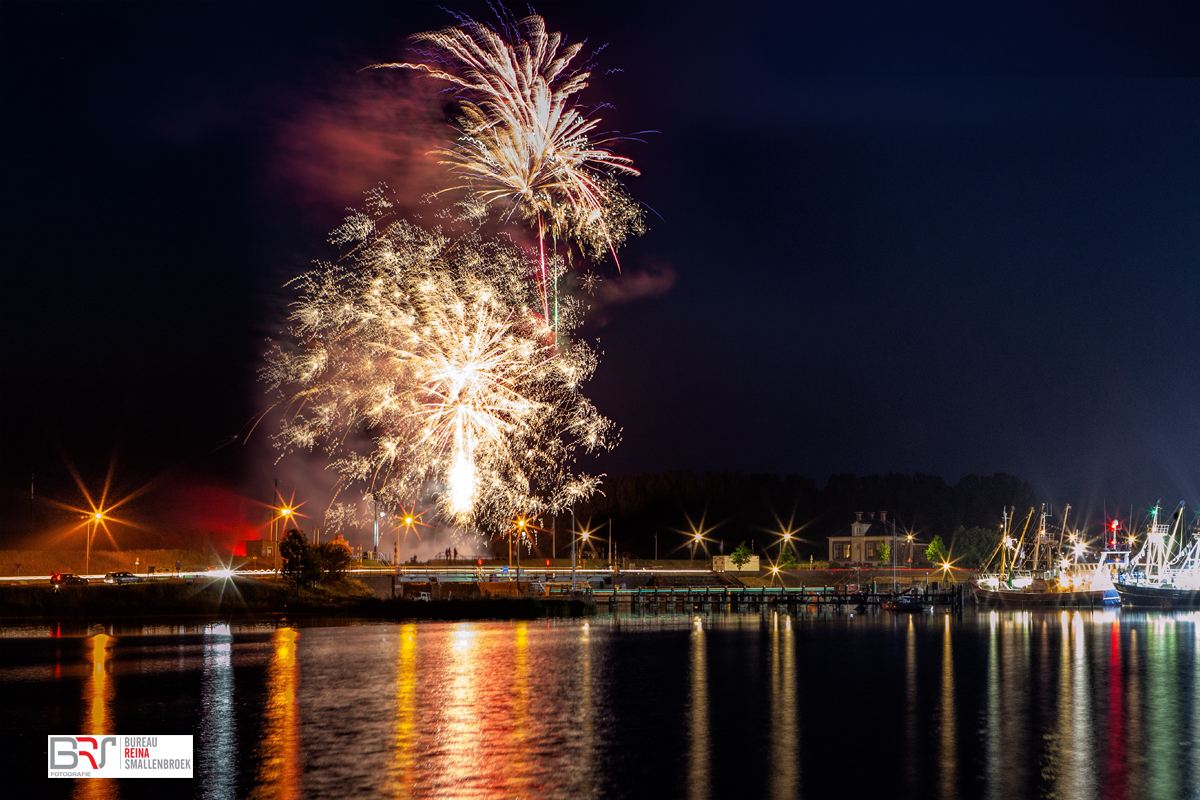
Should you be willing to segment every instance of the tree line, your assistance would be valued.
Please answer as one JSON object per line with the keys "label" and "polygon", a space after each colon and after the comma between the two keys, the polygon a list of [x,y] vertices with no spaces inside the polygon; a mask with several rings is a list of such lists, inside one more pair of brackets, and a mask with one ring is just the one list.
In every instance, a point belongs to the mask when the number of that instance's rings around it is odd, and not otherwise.
{"label": "tree line", "polygon": [[[951,558],[969,555],[972,561],[984,560],[995,544],[1003,507],[1031,508],[1039,502],[1031,486],[1017,477],[1003,473],[967,476],[952,485],[939,477],[919,473],[861,476],[841,474],[831,476],[822,488],[805,476],[718,472],[670,471],[605,477],[599,492],[575,509],[576,526],[604,527],[596,535],[607,542],[607,524],[611,518],[615,551],[642,558],[653,558],[656,534],[659,558],[687,558],[691,551],[688,535],[703,530],[709,555],[730,554],[739,543],[746,540],[754,553],[773,552],[783,530],[791,528],[797,553],[802,560],[827,558],[829,536],[847,534],[856,512],[887,512],[888,521],[895,520],[898,533],[913,532],[925,543],[940,535]],[[558,531],[570,531],[570,515],[560,515],[554,522]],[[559,555],[569,537],[559,536]]]}
{"label": "tree line", "polygon": [[310,588],[318,583],[336,584],[344,577],[352,562],[350,548],[341,542],[309,543],[306,536],[299,530],[289,529],[280,542],[281,575],[289,582],[298,587]]}

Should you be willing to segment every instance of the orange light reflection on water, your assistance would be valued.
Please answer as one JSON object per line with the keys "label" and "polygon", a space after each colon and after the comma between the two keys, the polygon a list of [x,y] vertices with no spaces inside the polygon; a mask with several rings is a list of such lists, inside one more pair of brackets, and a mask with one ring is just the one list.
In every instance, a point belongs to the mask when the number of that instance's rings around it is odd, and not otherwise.
{"label": "orange light reflection on water", "polygon": [[300,677],[296,654],[299,632],[290,628],[278,628],[272,639],[273,653],[268,673],[267,697],[256,788],[250,797],[275,800],[294,800],[302,795],[302,745],[297,694]]}
{"label": "orange light reflection on water", "polygon": [[777,612],[773,619],[771,646],[771,748],[770,797],[782,799],[799,796],[800,752],[795,653],[795,639],[790,616],[785,615],[781,631],[780,616]]}
{"label": "orange light reflection on water", "polygon": [[690,639],[691,683],[689,718],[689,747],[688,800],[704,800],[710,796],[710,727],[708,709],[707,670],[707,655],[704,629],[700,617],[696,617]]}
{"label": "orange light reflection on water", "polygon": [[957,752],[954,668],[952,653],[950,616],[946,614],[944,625],[942,671],[942,687],[940,709],[940,725],[941,735],[939,796],[947,800],[957,799]]}
{"label": "orange light reflection on water", "polygon": [[[88,678],[84,684],[84,707],[83,730],[85,734],[98,737],[112,735],[110,714],[114,691],[108,671],[109,654],[108,648],[115,638],[103,633],[91,637],[92,648],[88,657],[92,664]],[[113,779],[93,779],[78,779],[72,796],[81,800],[115,800],[120,797],[117,780]],[[114,758],[119,754],[110,750],[107,757]]]}
{"label": "orange light reflection on water", "polygon": [[396,674],[395,715],[392,765],[389,783],[392,797],[402,800],[414,796],[417,735],[416,702],[417,626],[411,623],[401,627],[399,637],[399,649]]}

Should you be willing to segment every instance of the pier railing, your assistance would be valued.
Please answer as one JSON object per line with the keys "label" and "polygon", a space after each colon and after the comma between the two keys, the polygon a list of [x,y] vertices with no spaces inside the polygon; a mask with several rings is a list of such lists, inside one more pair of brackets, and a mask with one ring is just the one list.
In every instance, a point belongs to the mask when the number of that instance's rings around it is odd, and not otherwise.
{"label": "pier railing", "polygon": [[[864,587],[860,590],[852,591],[840,586],[798,587],[723,586],[694,586],[690,587],[653,587],[622,589],[592,589],[590,593],[597,604],[642,606],[760,605],[829,608],[836,610],[860,607],[880,607],[895,596],[889,592],[879,592],[873,587]],[[953,610],[961,610],[966,596],[964,584],[954,584],[924,591],[918,595],[924,605],[949,607]],[[568,594],[570,589],[556,587],[550,590],[550,594]]]}

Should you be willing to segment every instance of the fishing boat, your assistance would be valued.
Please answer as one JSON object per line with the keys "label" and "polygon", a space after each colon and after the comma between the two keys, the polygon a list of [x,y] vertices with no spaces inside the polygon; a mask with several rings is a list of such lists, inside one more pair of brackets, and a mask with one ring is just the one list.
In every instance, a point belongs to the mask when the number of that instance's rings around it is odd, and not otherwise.
{"label": "fishing boat", "polygon": [[[1065,509],[1062,528],[1056,533],[1047,528],[1047,516],[1043,507],[1039,529],[1026,540],[1028,528],[1033,512],[1032,507],[1018,540],[1011,535],[1012,519],[1005,508],[1000,541],[981,574],[972,581],[972,590],[979,603],[1019,608],[1040,607],[1090,607],[1103,605],[1110,597],[1115,600],[1112,583],[1103,554],[1097,563],[1080,562],[1080,557],[1086,554],[1086,546],[1078,532],[1066,536],[1066,521],[1070,505]],[[999,556],[998,570],[987,572]]]}
{"label": "fishing boat", "polygon": [[1160,521],[1160,507],[1156,505],[1151,515],[1143,547],[1114,580],[1115,587],[1123,605],[1166,609],[1183,608],[1200,608],[1200,519],[1189,535],[1180,535],[1185,506],[1181,503],[1172,525]]}

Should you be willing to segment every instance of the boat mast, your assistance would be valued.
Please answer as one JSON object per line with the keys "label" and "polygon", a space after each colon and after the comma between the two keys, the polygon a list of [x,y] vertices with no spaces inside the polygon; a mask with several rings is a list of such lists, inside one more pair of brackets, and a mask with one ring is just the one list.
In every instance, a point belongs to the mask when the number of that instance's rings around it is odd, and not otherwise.
{"label": "boat mast", "polygon": [[1064,516],[1059,538],[1059,551],[1057,555],[1060,560],[1063,558],[1062,553],[1062,540],[1067,530],[1067,521],[1071,507],[1068,503],[1064,510]]}
{"label": "boat mast", "polygon": [[1023,545],[1029,522],[1031,521],[1033,510],[1032,506],[1023,527],[1021,536],[1014,551],[1012,563],[1008,572],[1008,577],[1011,583],[1011,576],[1012,570],[1016,568],[1018,558]]}

